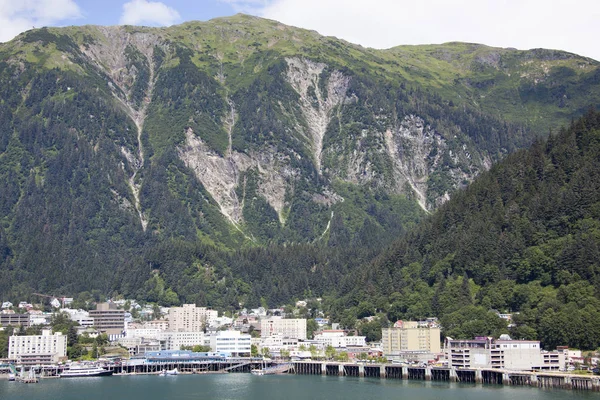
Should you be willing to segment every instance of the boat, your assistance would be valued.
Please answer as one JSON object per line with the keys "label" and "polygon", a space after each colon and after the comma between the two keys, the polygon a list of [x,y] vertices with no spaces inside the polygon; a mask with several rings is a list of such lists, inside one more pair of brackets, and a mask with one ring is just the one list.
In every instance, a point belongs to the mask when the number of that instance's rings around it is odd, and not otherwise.
{"label": "boat", "polygon": [[102,368],[97,366],[71,365],[69,369],[65,370],[59,375],[61,378],[80,377],[87,377],[108,376],[112,375],[113,371]]}
{"label": "boat", "polygon": [[16,375],[12,373],[9,373],[8,376],[8,381],[15,381],[16,379]]}
{"label": "boat", "polygon": [[35,371],[32,367],[29,371],[27,376],[24,376],[24,371],[22,370],[21,378],[19,380],[20,382],[25,383],[38,383],[39,381],[35,374]]}
{"label": "boat", "polygon": [[264,367],[259,369],[255,369],[251,370],[251,374],[258,376],[269,375],[282,374],[287,372],[292,368],[292,364],[291,363],[287,363],[285,364],[280,364],[269,367]]}
{"label": "boat", "polygon": [[162,370],[159,374],[159,376],[176,375],[178,375],[178,371],[176,367],[175,369],[171,370]]}

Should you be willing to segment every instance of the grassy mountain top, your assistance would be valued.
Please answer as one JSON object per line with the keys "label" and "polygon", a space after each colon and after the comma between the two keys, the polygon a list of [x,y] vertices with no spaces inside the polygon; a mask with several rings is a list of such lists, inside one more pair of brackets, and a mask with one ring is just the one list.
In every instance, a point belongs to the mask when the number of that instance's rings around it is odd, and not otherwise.
{"label": "grassy mountain top", "polygon": [[282,57],[301,56],[326,63],[336,68],[351,68],[354,72],[378,76],[389,82],[403,81],[408,85],[437,93],[453,105],[473,107],[511,122],[524,124],[545,135],[556,124],[565,123],[591,105],[598,105],[600,74],[598,61],[561,51],[538,49],[524,51],[512,49],[496,48],[478,44],[454,42],[436,45],[399,46],[385,50],[377,50],[356,45],[331,37],[320,36],[317,32],[284,25],[276,21],[240,14],[203,22],[193,21],[166,28],[154,28],[127,26],[102,27],[90,26],[59,28],[44,28],[25,32],[10,42],[0,46],[0,54],[15,61],[23,61],[50,68],[72,69],[82,73],[72,54],[80,47],[106,40],[107,36],[120,34],[147,35],[162,45],[187,48],[193,52],[192,61],[200,68],[215,76],[224,71],[229,79],[228,84],[235,86],[248,84],[240,75],[255,73],[267,68]]}

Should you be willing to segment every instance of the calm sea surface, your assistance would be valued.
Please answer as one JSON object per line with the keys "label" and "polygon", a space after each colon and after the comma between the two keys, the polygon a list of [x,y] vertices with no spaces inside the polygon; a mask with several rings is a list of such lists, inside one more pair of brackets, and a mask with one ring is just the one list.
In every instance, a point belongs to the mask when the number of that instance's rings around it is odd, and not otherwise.
{"label": "calm sea surface", "polygon": [[188,399],[246,399],[250,400],[267,399],[299,400],[314,399],[399,399],[422,400],[428,399],[461,400],[482,400],[518,399],[533,400],[566,399],[598,399],[598,393],[563,390],[551,390],[523,387],[488,386],[415,381],[385,380],[366,378],[308,376],[287,375],[255,376],[250,374],[222,374],[217,375],[183,375],[162,377],[149,375],[62,379],[46,379],[37,384],[25,384],[0,380],[0,400],[66,400],[77,399],[96,400],[141,399],[145,400]]}

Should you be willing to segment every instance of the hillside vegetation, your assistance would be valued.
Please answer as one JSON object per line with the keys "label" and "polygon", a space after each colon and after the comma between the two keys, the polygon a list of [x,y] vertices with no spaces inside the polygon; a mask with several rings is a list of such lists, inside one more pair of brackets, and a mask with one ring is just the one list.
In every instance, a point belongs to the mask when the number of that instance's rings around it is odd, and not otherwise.
{"label": "hillside vegetation", "polygon": [[[366,308],[373,314],[376,308],[391,320],[420,318],[431,315],[439,317],[446,335],[459,338],[510,333],[516,338],[539,339],[547,349],[561,344],[584,349],[594,349],[600,346],[600,168],[600,113],[591,111],[546,141],[536,141],[531,148],[511,155],[477,178],[467,189],[458,192],[433,215],[386,250],[351,284],[356,288],[351,294],[339,300],[334,308],[340,313],[357,313]],[[506,322],[500,319],[495,312],[513,313],[513,326],[509,330]]]}
{"label": "hillside vegetation", "polygon": [[[358,286],[352,279],[396,238],[407,233],[491,165],[584,113],[587,106],[600,104],[600,63],[566,52],[543,50],[521,51],[461,43],[374,50],[268,20],[241,15],[204,22],[192,22],[168,28],[89,26],[33,29],[0,46],[0,258],[0,296],[23,299],[35,292],[98,297],[119,294],[168,305],[194,301],[223,309],[262,303],[281,304],[306,295],[341,295]],[[475,285],[484,286],[470,264],[463,264],[460,252],[451,251],[441,257],[465,270]],[[416,255],[412,262],[419,263],[430,289],[438,283],[436,270]],[[555,276],[537,276],[538,264],[532,264],[529,280],[555,284]],[[488,260],[482,265],[501,275],[511,266]],[[381,283],[382,294],[391,294],[390,282],[369,283],[371,293]],[[436,251],[423,247],[418,253],[438,261]]]}

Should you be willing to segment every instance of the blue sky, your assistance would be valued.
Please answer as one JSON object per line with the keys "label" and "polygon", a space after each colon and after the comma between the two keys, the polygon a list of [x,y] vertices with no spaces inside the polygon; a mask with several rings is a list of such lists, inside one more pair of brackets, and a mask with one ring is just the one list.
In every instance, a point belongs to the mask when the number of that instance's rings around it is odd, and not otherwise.
{"label": "blue sky", "polygon": [[368,47],[387,48],[403,44],[426,44],[459,41],[479,43],[500,47],[512,47],[520,49],[543,48],[563,50],[600,60],[600,47],[597,43],[600,33],[600,0],[0,0],[0,42],[9,41],[20,32],[36,27],[94,24],[105,25],[127,24],[157,26],[167,26],[191,20],[206,20],[242,12],[276,20],[286,24],[315,30],[325,35],[334,36]]}
{"label": "blue sky", "polygon": [[[180,16],[176,23],[192,20],[200,20],[205,21],[217,17],[235,14],[236,10],[232,4],[216,0],[170,0],[161,2],[176,11]],[[128,1],[120,0],[80,0],[76,1],[82,10],[86,23],[102,25],[113,25],[118,24],[123,13],[123,5]],[[78,21],[74,20],[73,23],[79,24],[84,21]],[[153,25],[161,25],[159,24],[150,24]]]}

